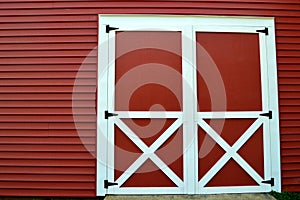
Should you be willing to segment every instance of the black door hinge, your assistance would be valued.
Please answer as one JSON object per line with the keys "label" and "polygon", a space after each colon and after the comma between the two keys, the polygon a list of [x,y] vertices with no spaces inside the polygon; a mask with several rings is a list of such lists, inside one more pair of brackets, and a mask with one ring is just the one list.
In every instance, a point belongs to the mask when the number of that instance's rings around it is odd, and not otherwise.
{"label": "black door hinge", "polygon": [[262,183],[267,184],[271,184],[269,185],[274,186],[274,178],[269,179],[271,180],[262,181]]}
{"label": "black door hinge", "polygon": [[106,110],[104,114],[105,114],[105,119],[108,119],[109,117],[118,116],[118,114],[114,113],[110,113]]}
{"label": "black door hinge", "polygon": [[106,33],[109,33],[110,31],[120,29],[116,27],[111,27],[108,25],[106,25]]}
{"label": "black door hinge", "polygon": [[256,30],[256,32],[261,33],[265,33],[265,35],[268,35],[269,33],[268,28],[266,26],[265,29],[260,30]]}
{"label": "black door hinge", "polygon": [[269,113],[261,113],[260,116],[270,117],[268,118],[271,119],[272,119],[272,111],[267,112]]}
{"label": "black door hinge", "polygon": [[109,182],[108,180],[104,180],[104,188],[106,188],[106,189],[110,186],[118,185],[118,183]]}

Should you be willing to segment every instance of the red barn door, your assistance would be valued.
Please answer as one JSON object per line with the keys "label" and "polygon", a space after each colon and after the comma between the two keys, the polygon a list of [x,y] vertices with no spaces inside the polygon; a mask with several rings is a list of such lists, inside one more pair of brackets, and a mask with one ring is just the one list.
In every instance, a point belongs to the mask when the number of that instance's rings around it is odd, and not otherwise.
{"label": "red barn door", "polygon": [[[266,63],[265,34],[260,35],[255,31],[248,30],[243,27],[237,27],[233,30],[225,26],[221,26],[217,28],[217,33],[215,28],[199,27],[196,28],[197,56],[197,83],[198,111],[197,117],[198,127],[198,191],[204,193],[222,193],[230,190],[236,192],[251,191],[255,192],[262,191],[267,191],[271,189],[271,185],[264,184],[264,180],[271,180],[270,171],[270,138],[269,123],[272,113],[269,113],[267,81],[261,77],[266,77]],[[223,83],[218,83],[216,76],[220,76]],[[211,68],[217,68],[215,73]],[[225,94],[226,98],[222,98]],[[221,102],[219,98],[223,99]]]}
{"label": "red barn door", "polygon": [[182,107],[183,99],[182,89],[183,85],[182,76],[182,58],[181,54],[182,48],[181,41],[182,33],[180,29],[175,27],[165,31],[155,30],[150,30],[157,27],[148,27],[139,31],[129,30],[117,31],[109,33],[114,38],[110,40],[110,47],[115,49],[114,54],[111,59],[114,67],[109,68],[109,100],[108,111],[118,113],[113,118],[108,120],[111,145],[109,151],[114,154],[108,157],[108,163],[113,167],[109,169],[108,180],[118,183],[118,186],[108,188],[111,193],[175,193],[179,194],[184,193],[184,186],[183,135]]}
{"label": "red barn door", "polygon": [[[266,28],[261,26],[245,26],[237,20],[234,25],[212,25],[204,20],[198,24],[191,20],[176,18],[158,21],[159,18],[143,17],[134,20],[130,18],[112,18],[101,23],[100,32],[103,39],[99,51],[103,56],[99,60],[102,70],[98,84],[103,96],[99,96],[102,103],[99,112],[103,114],[99,127],[103,134],[97,139],[106,152],[101,159],[103,168],[98,168],[98,175],[105,170],[106,174],[99,176],[102,182],[99,186],[104,188],[104,193],[113,194],[191,194],[241,192],[266,192],[271,190],[274,184],[271,169],[271,147],[270,124],[275,111],[271,109],[269,98],[269,89]],[[234,23],[230,20],[225,22]]]}

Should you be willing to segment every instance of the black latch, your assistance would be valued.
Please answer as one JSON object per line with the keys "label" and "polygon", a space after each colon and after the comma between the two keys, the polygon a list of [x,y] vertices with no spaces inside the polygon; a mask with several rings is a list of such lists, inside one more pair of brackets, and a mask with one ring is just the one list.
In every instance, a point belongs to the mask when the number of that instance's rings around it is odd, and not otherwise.
{"label": "black latch", "polygon": [[265,116],[270,118],[268,119],[272,119],[272,111],[267,112],[269,113],[263,113],[259,115],[261,116]]}
{"label": "black latch", "polygon": [[274,178],[269,179],[271,180],[262,181],[262,183],[269,184],[272,186],[274,186]]}
{"label": "black latch", "polygon": [[118,185],[118,183],[109,182],[108,180],[104,180],[104,188],[106,188],[106,189],[110,186]]}
{"label": "black latch", "polygon": [[109,113],[106,109],[105,114],[105,119],[109,119],[107,118],[114,116],[118,116],[118,114],[114,113]]}
{"label": "black latch", "polygon": [[266,36],[267,34],[268,36],[269,32],[267,27],[264,28],[266,29],[258,30],[255,32],[261,33],[265,33]]}
{"label": "black latch", "polygon": [[108,26],[110,25],[106,25],[106,33],[109,33],[110,31],[119,29],[120,28],[112,27]]}

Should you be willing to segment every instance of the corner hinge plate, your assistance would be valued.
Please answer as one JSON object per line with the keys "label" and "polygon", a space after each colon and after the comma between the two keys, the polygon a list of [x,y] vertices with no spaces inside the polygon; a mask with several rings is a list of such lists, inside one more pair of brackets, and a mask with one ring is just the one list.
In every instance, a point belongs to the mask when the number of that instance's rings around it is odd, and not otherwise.
{"label": "corner hinge plate", "polygon": [[110,31],[120,29],[116,27],[112,27],[108,25],[106,25],[106,33],[109,33]]}
{"label": "corner hinge plate", "polygon": [[106,110],[104,113],[105,117],[105,119],[108,119],[110,117],[117,116],[119,115],[115,113],[111,113]]}
{"label": "corner hinge plate", "polygon": [[109,186],[113,186],[118,185],[118,183],[110,182],[108,180],[104,180],[104,188],[108,189]]}
{"label": "corner hinge plate", "polygon": [[269,113],[261,113],[260,116],[264,116],[270,118],[268,119],[272,119],[272,111],[267,112]]}
{"label": "corner hinge plate", "polygon": [[273,188],[274,184],[274,178],[272,178],[269,180],[262,181],[262,183],[266,184],[270,184]]}
{"label": "corner hinge plate", "polygon": [[265,33],[265,35],[269,35],[269,31],[267,27],[264,28],[266,29],[256,30],[256,32],[261,33]]}

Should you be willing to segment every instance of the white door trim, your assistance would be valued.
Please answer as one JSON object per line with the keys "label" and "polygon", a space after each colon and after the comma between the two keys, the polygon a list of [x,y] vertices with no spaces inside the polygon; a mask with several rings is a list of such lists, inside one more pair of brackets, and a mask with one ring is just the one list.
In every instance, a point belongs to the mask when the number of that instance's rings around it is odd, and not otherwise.
{"label": "white door trim", "polygon": [[[108,101],[109,97],[113,97],[114,84],[108,84],[109,81],[114,82],[114,62],[109,62],[114,60],[114,31],[109,34],[105,33],[105,25],[110,24],[119,28],[124,31],[140,30],[155,31],[181,31],[183,36],[190,39],[188,41],[195,41],[195,30],[201,30],[217,32],[226,29],[232,32],[242,32],[247,32],[252,33],[259,28],[267,27],[269,31],[269,36],[260,33],[261,55],[267,55],[267,60],[261,63],[263,67],[262,76],[262,95],[265,102],[263,102],[263,112],[267,112],[272,109],[273,118],[263,123],[269,123],[268,130],[263,130],[272,133],[272,137],[268,135],[264,137],[264,141],[268,141],[264,145],[269,146],[272,156],[265,163],[266,166],[270,165],[271,170],[269,175],[265,175],[275,178],[275,184],[272,190],[281,191],[280,149],[278,97],[276,57],[274,18],[246,17],[195,16],[165,15],[99,15],[98,75],[97,111],[98,115],[97,120],[97,196],[104,196],[108,192],[104,187],[103,180],[112,178],[107,171],[109,167],[114,165],[110,158],[113,146],[110,142],[114,140],[113,135],[107,134],[113,130],[108,130],[116,120],[104,120],[104,110],[114,111],[114,101]],[[206,112],[196,113],[196,102],[192,100],[182,102],[184,110],[189,110],[189,114],[178,112],[167,112],[168,118],[182,118],[184,132],[192,132],[196,135],[197,123],[194,119],[198,118],[257,118],[257,120],[266,120],[259,117],[260,111],[249,111],[247,116],[239,112],[213,112],[215,113]],[[197,149],[195,136],[185,135],[184,145],[189,145],[187,155],[184,159],[184,167],[189,168],[184,174],[184,180],[189,179],[184,182],[183,190],[176,190],[176,188],[160,189],[159,191],[155,188],[150,188],[146,193],[150,194],[159,193],[163,194],[194,193],[196,189],[195,177],[197,177],[197,171],[186,163],[190,160],[196,160]],[[187,87],[192,88],[195,92],[196,78],[196,73],[193,69],[196,64],[196,57],[190,52],[195,52],[195,45],[187,42],[188,40],[182,39],[183,75],[183,92],[187,91]],[[119,118],[139,118],[142,116],[151,116],[151,118],[160,118],[162,113],[154,112],[152,113],[146,111],[138,112],[119,111]],[[222,193],[228,191],[228,187],[220,187],[216,188],[204,188],[203,193]],[[242,192],[242,190],[257,192],[262,191],[260,186],[246,186],[241,188],[237,187],[237,192]],[[129,188],[124,191],[122,187],[118,192],[119,194],[138,193],[140,189],[133,188]],[[197,94],[184,94],[191,97]],[[235,159],[240,159],[237,155]],[[165,117],[167,113],[163,113]]]}

